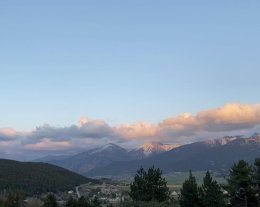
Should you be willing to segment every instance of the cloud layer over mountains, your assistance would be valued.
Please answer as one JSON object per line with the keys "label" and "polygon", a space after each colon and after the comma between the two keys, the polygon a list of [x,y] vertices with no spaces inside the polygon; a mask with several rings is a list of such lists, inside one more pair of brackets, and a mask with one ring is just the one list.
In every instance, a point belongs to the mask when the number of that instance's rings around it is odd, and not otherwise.
{"label": "cloud layer over mountains", "polygon": [[163,120],[157,124],[152,124],[142,121],[131,124],[127,123],[116,126],[111,126],[103,120],[93,120],[86,117],[81,118],[78,125],[73,125],[66,127],[54,127],[49,125],[45,125],[38,127],[34,130],[29,132],[18,132],[11,128],[0,128],[0,148],[11,151],[14,149],[44,151],[54,151],[76,149],[85,148],[90,145],[98,145],[104,142],[128,142],[135,141],[139,142],[158,141],[179,144],[197,141],[204,138],[216,138],[219,136],[231,134],[246,134],[255,132],[260,127],[260,104],[226,104],[224,106],[199,112],[195,115],[187,113],[174,117],[170,117]]}

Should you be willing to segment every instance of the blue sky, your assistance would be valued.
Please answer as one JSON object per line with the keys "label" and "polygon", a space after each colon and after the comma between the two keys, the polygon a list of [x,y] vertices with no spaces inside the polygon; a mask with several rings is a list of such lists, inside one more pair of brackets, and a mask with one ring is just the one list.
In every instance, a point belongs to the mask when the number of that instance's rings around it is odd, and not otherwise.
{"label": "blue sky", "polygon": [[259,61],[260,47],[260,1],[222,0],[214,1],[174,0],[156,1],[150,0],[112,1],[80,1],[54,0],[34,1],[5,1],[0,1],[0,92],[1,96],[0,111],[0,127],[11,127],[17,130],[31,130],[46,123],[56,127],[68,126],[77,122],[81,116],[104,120],[111,125],[117,125],[123,123],[131,123],[141,120],[155,124],[166,118],[189,112],[195,114],[200,111],[218,107],[227,103],[256,104],[260,102],[259,90],[260,65]]}

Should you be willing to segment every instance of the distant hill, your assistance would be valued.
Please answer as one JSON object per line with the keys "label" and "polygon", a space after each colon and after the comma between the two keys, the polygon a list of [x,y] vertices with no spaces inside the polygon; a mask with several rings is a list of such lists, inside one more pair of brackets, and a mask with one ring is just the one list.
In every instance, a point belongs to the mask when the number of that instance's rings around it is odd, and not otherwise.
{"label": "distant hill", "polygon": [[202,142],[198,142],[181,146],[179,147],[152,157],[149,157],[145,159],[120,162],[113,162],[107,166],[94,169],[85,174],[89,176],[107,176],[114,175],[131,174],[135,173],[137,168],[141,166],[147,168],[153,165],[162,169],[165,173],[174,171],[181,172],[191,170],[195,171],[214,170],[225,170],[229,169],[231,165],[241,159],[245,160],[252,163],[256,157],[260,157],[260,134],[256,134],[247,138],[239,136],[233,136]]}
{"label": "distant hill", "polygon": [[96,180],[90,179],[65,169],[49,164],[44,163],[22,162],[14,161],[12,160],[0,159],[0,191],[7,190],[14,190],[19,189],[24,191],[29,194],[35,194],[39,193],[50,192],[65,191],[73,189],[77,185],[89,182],[97,182]]}
{"label": "distant hill", "polygon": [[50,163],[55,163],[56,161],[63,160],[70,157],[70,155],[49,155],[36,159],[34,159],[33,162],[41,162],[48,163],[52,164]]}
{"label": "distant hill", "polygon": [[110,143],[104,146],[93,149],[88,150],[84,152],[75,155],[64,157],[66,156],[48,156],[34,161],[40,162],[38,161],[54,164],[65,168],[81,174],[85,174],[93,169],[106,166],[114,162],[119,161],[124,161],[144,159],[144,158],[153,156],[176,147],[176,145],[165,145],[161,143],[154,142],[152,143],[147,143],[137,149],[129,150],[112,143]]}

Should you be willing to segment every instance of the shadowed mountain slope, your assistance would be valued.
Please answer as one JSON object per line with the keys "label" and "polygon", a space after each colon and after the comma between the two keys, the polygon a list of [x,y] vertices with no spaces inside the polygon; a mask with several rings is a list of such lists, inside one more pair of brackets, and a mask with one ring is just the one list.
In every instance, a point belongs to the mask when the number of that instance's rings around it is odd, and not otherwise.
{"label": "shadowed mountain slope", "polygon": [[136,169],[142,166],[145,168],[147,168],[153,165],[162,169],[165,173],[173,171],[186,171],[191,170],[195,171],[208,170],[225,170],[229,168],[233,163],[241,159],[245,160],[252,163],[256,157],[260,157],[260,135],[255,135],[248,138],[243,138],[239,136],[231,137],[225,137],[220,139],[212,140],[204,142],[198,142],[186,145],[181,146],[175,149],[162,153],[158,155],[141,160],[136,160],[125,162],[114,162],[107,166],[102,168],[97,168],[85,174],[91,176],[122,175],[120,174],[131,174],[135,173]]}

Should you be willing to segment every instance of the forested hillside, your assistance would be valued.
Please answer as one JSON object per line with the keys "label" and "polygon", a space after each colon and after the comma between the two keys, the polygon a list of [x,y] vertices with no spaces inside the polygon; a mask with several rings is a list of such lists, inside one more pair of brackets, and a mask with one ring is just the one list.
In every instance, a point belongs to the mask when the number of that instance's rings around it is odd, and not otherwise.
{"label": "forested hillside", "polygon": [[23,162],[19,162],[10,160],[0,159],[0,191],[5,190],[15,190],[17,189],[22,190],[29,194],[34,194],[38,193],[49,192],[66,191],[71,189],[80,184],[90,182],[98,182],[95,180],[89,179],[83,176],[77,174],[68,170],[49,164],[43,163]]}

